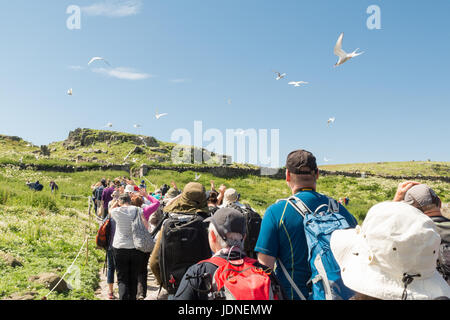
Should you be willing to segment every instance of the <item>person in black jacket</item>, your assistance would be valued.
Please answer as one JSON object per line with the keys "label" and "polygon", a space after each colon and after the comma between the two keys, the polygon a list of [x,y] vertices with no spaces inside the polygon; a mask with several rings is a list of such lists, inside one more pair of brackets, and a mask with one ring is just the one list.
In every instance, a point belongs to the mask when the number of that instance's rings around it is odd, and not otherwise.
{"label": "person in black jacket", "polygon": [[[208,234],[210,247],[215,256],[212,257],[218,257],[232,262],[242,260],[245,256],[242,249],[246,231],[246,225],[244,216],[237,210],[230,208],[221,208],[212,217],[205,219],[205,222],[210,222]],[[174,297],[174,300],[211,300],[212,287],[212,279],[218,267],[218,266],[208,261],[204,261],[190,267],[186,272]],[[252,259],[254,267],[264,271],[269,274],[274,291],[278,293],[278,299],[284,299],[284,293],[277,279],[271,269],[261,264],[256,260]]]}

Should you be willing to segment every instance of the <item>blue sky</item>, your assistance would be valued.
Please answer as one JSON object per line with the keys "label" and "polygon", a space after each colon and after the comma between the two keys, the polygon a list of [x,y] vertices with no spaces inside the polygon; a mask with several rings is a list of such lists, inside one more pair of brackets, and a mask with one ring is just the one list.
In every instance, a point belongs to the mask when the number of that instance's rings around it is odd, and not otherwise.
{"label": "blue sky", "polygon": [[[322,165],[326,156],[333,163],[423,160],[450,161],[449,101],[450,2],[446,0],[424,1],[349,0],[345,1],[247,0],[208,1],[204,0],[112,1],[17,0],[2,3],[0,13],[0,38],[3,44],[0,53],[0,134],[17,135],[38,145],[66,139],[69,131],[79,127],[100,129],[109,122],[114,124],[114,130],[137,133],[134,124],[141,123],[140,133],[169,142],[174,129],[185,128],[193,133],[194,121],[201,120],[204,128],[231,129],[280,129],[280,165],[290,151],[301,148],[312,151]],[[333,49],[340,32],[345,32],[344,47],[348,52],[360,47],[364,54],[335,69]],[[100,61],[88,67],[87,63],[94,56],[105,57],[115,68],[141,80],[120,79],[100,72],[108,69]],[[80,30],[69,30],[66,26],[68,5],[83,7]],[[381,8],[381,30],[369,30],[366,25],[368,7],[374,3]],[[94,9],[125,3],[131,5],[123,15]],[[274,70],[287,73],[287,80],[275,81]],[[309,81],[306,87],[293,88],[288,81]],[[170,115],[158,121],[153,117],[157,109]],[[336,116],[336,123],[329,128],[326,121]],[[69,97],[65,92],[72,87],[75,95]]]}

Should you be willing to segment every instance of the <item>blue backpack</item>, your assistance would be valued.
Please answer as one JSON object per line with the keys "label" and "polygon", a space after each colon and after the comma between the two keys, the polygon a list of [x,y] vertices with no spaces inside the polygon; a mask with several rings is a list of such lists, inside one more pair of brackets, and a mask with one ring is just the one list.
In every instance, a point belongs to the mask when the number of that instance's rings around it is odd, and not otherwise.
{"label": "blue backpack", "polygon": [[[310,264],[311,274],[312,291],[309,298],[311,300],[349,300],[355,293],[345,286],[341,277],[340,268],[333,255],[330,248],[330,240],[332,232],[336,230],[351,228],[344,216],[339,213],[339,205],[336,200],[329,198],[329,203],[320,205],[314,212],[308,208],[304,202],[294,196],[287,199],[288,203],[298,212],[303,216],[305,232],[309,253],[308,259]],[[306,300],[298,288],[293,281],[283,264],[278,259],[278,262],[286,277],[301,299]]]}

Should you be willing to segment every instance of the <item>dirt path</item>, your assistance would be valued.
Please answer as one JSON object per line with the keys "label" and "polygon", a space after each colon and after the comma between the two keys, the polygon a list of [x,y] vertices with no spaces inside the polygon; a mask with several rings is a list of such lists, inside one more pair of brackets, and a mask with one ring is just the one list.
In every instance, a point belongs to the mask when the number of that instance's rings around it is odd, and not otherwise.
{"label": "dirt path", "polygon": [[[157,283],[155,278],[150,269],[149,270],[148,279],[148,283],[147,296],[145,300],[167,300],[168,295],[166,290],[162,289],[158,297],[159,287]],[[99,287],[96,292],[96,297],[101,300],[109,300],[108,295],[109,289],[106,280],[106,275],[100,270],[100,280]],[[114,284],[114,290],[116,298],[118,298],[118,292],[117,283]]]}

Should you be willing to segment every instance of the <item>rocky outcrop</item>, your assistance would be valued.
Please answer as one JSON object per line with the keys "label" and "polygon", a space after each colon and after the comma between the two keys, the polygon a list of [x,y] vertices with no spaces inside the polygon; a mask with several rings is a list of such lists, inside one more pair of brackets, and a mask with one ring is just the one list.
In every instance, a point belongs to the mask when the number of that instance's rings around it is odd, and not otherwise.
{"label": "rocky outcrop", "polygon": [[4,252],[0,252],[0,259],[7,265],[14,268],[23,266],[23,264],[20,260],[13,256],[9,254]]}
{"label": "rocky outcrop", "polygon": [[15,136],[12,136],[0,135],[0,139],[4,140],[8,140],[18,142],[23,142],[23,139],[19,137]]}
{"label": "rocky outcrop", "polygon": [[6,298],[2,300],[19,301],[26,301],[35,300],[38,294],[37,292],[29,291],[31,292],[26,292],[21,294],[19,293],[14,293],[7,298]]}
{"label": "rocky outcrop", "polygon": [[87,147],[92,145],[97,142],[114,143],[118,143],[131,142],[139,146],[158,147],[160,146],[157,140],[153,137],[147,137],[130,134],[122,133],[111,131],[100,131],[89,129],[81,129],[79,128],[69,133],[69,137],[63,142],[63,145],[66,149],[71,150],[75,149],[78,147]]}
{"label": "rocky outcrop", "polygon": [[51,273],[43,273],[37,276],[33,276],[28,279],[31,282],[36,282],[43,285],[47,288],[50,289],[54,289],[57,293],[62,293],[66,292],[70,290],[66,282],[60,278],[57,274]]}

